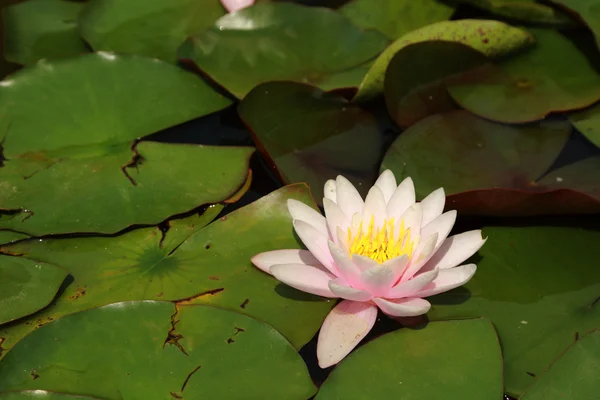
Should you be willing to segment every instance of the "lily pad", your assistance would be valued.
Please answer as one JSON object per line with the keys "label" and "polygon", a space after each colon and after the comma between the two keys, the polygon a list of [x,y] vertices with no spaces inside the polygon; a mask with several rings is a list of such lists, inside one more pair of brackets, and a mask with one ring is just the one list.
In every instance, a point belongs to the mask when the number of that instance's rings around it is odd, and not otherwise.
{"label": "lily pad", "polygon": [[396,40],[379,55],[360,84],[358,91],[353,101],[363,102],[372,100],[383,92],[385,74],[389,64],[395,54],[403,48],[411,44],[433,40],[451,41],[467,45],[489,57],[494,58],[501,57],[524,47],[531,45],[536,39],[528,32],[498,21],[486,20],[458,20],[456,21],[443,21],[426,26],[411,32]]}
{"label": "lily pad", "polygon": [[[234,312],[207,306],[178,307],[168,302],[144,301],[117,303],[64,317],[30,334],[12,349],[0,363],[0,387],[4,390],[41,389],[97,397],[110,400],[142,398],[147,400],[174,398],[280,398],[304,400],[312,396],[316,390],[300,357],[286,339],[271,327],[259,321]],[[268,385],[264,384],[265,375],[273,379]],[[235,385],[231,384],[231,376],[236,376]]]}
{"label": "lily pad", "polygon": [[512,20],[530,23],[549,24],[559,26],[572,26],[575,24],[573,20],[563,13],[550,6],[541,3],[536,0],[450,0],[454,4],[467,4],[489,12],[500,17],[512,19]]}
{"label": "lily pad", "polygon": [[55,296],[68,273],[62,269],[50,264],[16,257],[0,256],[0,325],[31,314],[47,306]]}
{"label": "lily pad", "polygon": [[537,28],[531,30],[537,41],[537,46],[518,56],[507,59],[498,64],[500,69],[493,73],[483,75],[475,82],[448,86],[449,93],[460,106],[475,114],[491,120],[508,123],[519,123],[539,120],[551,113],[585,108],[600,99],[600,76],[583,53],[570,41],[555,30]]}
{"label": "lily pad", "polygon": [[521,399],[526,400],[535,400],[567,398],[585,400],[592,400],[598,396],[598,376],[600,376],[600,330],[595,330],[579,339],[544,373],[540,377]]}
{"label": "lily pad", "polygon": [[550,2],[555,4],[564,9],[567,13],[571,14],[578,19],[582,19],[591,30],[595,36],[598,47],[600,47],[600,0],[549,0]]}
{"label": "lily pad", "polygon": [[377,176],[377,165],[380,158],[382,142],[376,118],[338,95],[324,92],[311,86],[290,82],[274,82],[260,85],[250,92],[239,106],[239,114],[252,133],[255,141],[262,154],[275,166],[282,180],[287,183],[308,182],[319,205],[323,198],[323,186],[328,179],[342,174],[350,180],[364,196]]}
{"label": "lily pad", "polygon": [[410,0],[380,0],[376,2],[369,0],[352,0],[337,10],[344,15],[357,25],[363,28],[369,28],[376,29],[386,34],[389,38],[394,39],[398,38],[414,30],[433,23],[441,21],[448,20],[456,8],[437,0],[421,0],[417,2]]}
{"label": "lily pad", "polygon": [[100,400],[100,399],[84,396],[71,395],[67,394],[54,392],[43,390],[27,390],[23,391],[6,392],[0,393],[0,400],[29,400],[33,399],[38,400]]}
{"label": "lily pad", "polygon": [[287,209],[287,200],[293,198],[315,207],[307,187],[301,184],[285,187],[206,226],[220,212],[220,207],[211,207],[203,215],[173,222],[163,238],[159,228],[138,229],[116,237],[94,237],[21,242],[1,250],[6,253],[18,254],[26,258],[55,263],[67,269],[75,279],[53,306],[42,311],[21,324],[0,328],[0,337],[6,338],[6,349],[34,329],[50,320],[79,311],[119,301],[138,300],[171,300],[186,304],[210,304],[232,309],[266,321],[283,334],[298,348],[309,342],[335,302],[296,291],[257,269],[250,262],[251,257],[261,252],[281,248],[301,248],[291,228],[291,217]]}
{"label": "lily pad", "polygon": [[87,48],[77,32],[77,17],[83,6],[82,3],[64,0],[27,0],[4,8],[3,15],[5,34],[5,48],[4,55],[7,60],[26,65],[33,64],[41,59],[58,58],[88,52]]}
{"label": "lily pad", "polygon": [[376,31],[364,31],[355,26],[347,19],[333,10],[319,7],[307,7],[291,3],[263,3],[227,15],[218,20],[212,27],[203,33],[188,39],[179,51],[180,58],[192,60],[199,68],[236,97],[242,98],[256,86],[268,81],[287,80],[312,84],[326,90],[358,86],[362,77],[362,69],[360,75],[351,73],[353,69],[359,68],[371,61],[385,48],[390,39]]}
{"label": "lily pad", "polygon": [[583,111],[570,115],[569,119],[573,124],[577,130],[598,147],[600,147],[600,105],[597,105]]}
{"label": "lily pad", "polygon": [[80,28],[83,38],[96,50],[105,50],[159,58],[171,62],[175,62],[177,49],[189,36],[201,33],[208,28],[219,18],[224,15],[226,11],[219,0],[130,0],[126,1],[114,0],[90,0],[84,9],[80,17]]}
{"label": "lily pad", "polygon": [[490,238],[479,252],[478,270],[472,279],[464,286],[464,290],[456,290],[429,298],[433,305],[429,315],[432,320],[482,316],[489,318],[497,329],[503,348],[505,385],[509,394],[518,397],[564,349],[585,333],[599,326],[600,308],[597,300],[600,292],[600,268],[598,268],[600,232],[577,228],[535,227],[494,227],[484,228],[482,236]]}
{"label": "lily pad", "polygon": [[593,170],[600,164],[600,156],[569,165],[544,176],[557,158],[568,139],[571,129],[568,123],[560,121],[548,121],[522,126],[509,126],[488,121],[472,115],[464,111],[457,111],[427,117],[411,127],[398,137],[384,157],[381,170],[391,169],[398,179],[410,176],[415,180],[417,197],[421,199],[441,185],[448,196],[447,205],[463,214],[482,214],[499,216],[592,213],[600,211],[600,168]]}
{"label": "lily pad", "polygon": [[44,62],[23,70],[0,83],[0,107],[3,121],[0,131],[3,146],[4,166],[0,170],[0,207],[3,211],[0,221],[0,228],[36,236],[72,232],[92,232],[113,233],[133,224],[157,224],[172,215],[188,211],[202,204],[219,202],[231,196],[246,180],[252,148],[232,148],[138,142],[138,138],[223,108],[230,103],[196,76],[167,63],[142,58],[99,53],[55,62]]}
{"label": "lily pad", "polygon": [[500,399],[503,394],[502,369],[502,352],[493,326],[487,319],[477,319],[437,322],[433,322],[420,329],[401,329],[375,339],[353,352],[334,370],[318,392],[315,400],[344,399],[372,399],[399,398],[415,400],[427,400],[440,398],[442,388],[444,398],[455,399]]}

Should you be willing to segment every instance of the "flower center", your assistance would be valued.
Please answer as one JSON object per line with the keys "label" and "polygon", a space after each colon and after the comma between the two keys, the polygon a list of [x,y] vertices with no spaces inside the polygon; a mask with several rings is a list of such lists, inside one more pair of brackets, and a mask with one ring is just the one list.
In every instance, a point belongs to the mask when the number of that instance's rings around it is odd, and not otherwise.
{"label": "flower center", "polygon": [[368,257],[380,263],[382,263],[390,259],[405,255],[411,256],[414,249],[414,244],[410,236],[410,229],[405,229],[404,225],[404,221],[402,221],[397,232],[395,232],[395,223],[394,219],[385,220],[381,228],[376,229],[374,218],[372,215],[367,231],[364,231],[362,222],[360,222],[356,235],[353,236],[350,227],[348,230],[348,241],[350,253]]}

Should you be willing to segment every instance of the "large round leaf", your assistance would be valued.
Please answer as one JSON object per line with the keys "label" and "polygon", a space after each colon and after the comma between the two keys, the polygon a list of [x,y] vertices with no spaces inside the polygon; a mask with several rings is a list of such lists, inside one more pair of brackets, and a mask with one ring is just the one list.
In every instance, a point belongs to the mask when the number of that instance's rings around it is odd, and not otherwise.
{"label": "large round leaf", "polygon": [[82,3],[64,0],[28,0],[6,7],[3,11],[3,17],[6,41],[4,55],[7,60],[22,64],[32,64],[43,58],[55,58],[79,54],[88,51],[86,46],[79,36],[77,30],[77,16],[83,7]]}
{"label": "large round leaf", "polygon": [[581,335],[600,326],[600,308],[597,300],[600,292],[600,269],[597,261],[600,257],[600,232],[576,228],[554,227],[492,227],[483,229],[483,235],[489,239],[479,252],[477,272],[465,287],[429,298],[433,305],[429,318],[438,319],[484,316],[490,319],[496,327],[501,341],[504,357],[505,384],[508,392],[513,395],[521,394],[548,365],[568,346]]}
{"label": "large round leaf", "polygon": [[543,118],[550,113],[584,108],[600,99],[600,74],[595,70],[586,57],[574,44],[555,30],[543,29],[531,29],[538,42],[533,49],[499,63],[500,68],[494,73],[483,74],[476,82],[460,83],[449,87],[450,94],[461,106],[473,113],[492,120],[510,123],[517,123],[535,121]]}
{"label": "large round leaf", "polygon": [[364,74],[364,65],[379,54],[389,42],[386,36],[376,31],[362,31],[344,17],[332,10],[316,7],[306,7],[289,3],[267,3],[256,5],[222,17],[211,28],[200,35],[190,38],[179,50],[180,58],[193,60],[200,69],[238,98],[243,98],[249,91],[260,83],[277,80],[289,80],[313,84],[325,90],[358,86]]}
{"label": "large round leaf", "polygon": [[0,256],[0,325],[31,314],[48,305],[55,296],[64,280],[68,274],[65,270],[49,264],[16,257]]}
{"label": "large round leaf", "polygon": [[532,23],[549,24],[561,26],[571,26],[575,24],[568,16],[545,4],[541,4],[538,0],[451,0],[451,3],[462,4],[467,4],[485,10],[498,16],[514,20]]}
{"label": "large round leaf", "polygon": [[564,399],[592,400],[598,397],[598,378],[600,374],[600,330],[595,330],[579,339],[545,372],[540,377],[521,399],[525,400]]}
{"label": "large round leaf", "polygon": [[577,18],[583,20],[591,30],[595,36],[598,47],[600,47],[600,0],[549,0],[554,4],[558,5],[568,13],[572,14]]}
{"label": "large round leaf", "polygon": [[159,58],[172,62],[176,61],[176,50],[189,36],[200,33],[209,27],[226,12],[219,0],[130,0],[126,1],[116,0],[90,0],[80,16],[80,30],[86,41],[96,50],[108,50]]}
{"label": "large round leaf", "polygon": [[201,303],[217,305],[233,309],[264,320],[279,330],[298,348],[310,340],[335,302],[296,291],[257,269],[250,262],[250,258],[260,252],[282,248],[300,248],[293,232],[291,218],[287,209],[287,200],[293,198],[315,207],[306,185],[292,185],[279,190],[204,227],[219,213],[219,207],[209,208],[202,216],[171,222],[171,227],[163,238],[158,228],[138,229],[113,238],[95,237],[22,242],[2,249],[8,252],[32,259],[53,262],[66,268],[76,279],[53,306],[32,317],[25,323],[0,329],[0,337],[6,337],[5,349],[32,330],[51,319],[82,310],[118,301],[135,300],[181,300],[181,304]]}
{"label": "large round leaf", "polygon": [[202,204],[222,201],[236,191],[246,180],[251,149],[148,143],[137,143],[137,138],[225,107],[230,101],[215,92],[194,74],[185,72],[167,63],[136,57],[119,57],[106,52],[50,63],[44,62],[20,72],[0,83],[0,106],[3,124],[0,133],[3,145],[4,166],[0,170],[0,207],[4,212],[0,222],[0,228],[33,235],[73,232],[115,232],[133,224],[155,224],[174,214],[185,212]]}
{"label": "large round leaf", "polygon": [[578,131],[579,131],[588,139],[598,147],[600,147],[600,105],[597,105],[583,111],[570,115],[569,119]]}
{"label": "large round leaf", "polygon": [[571,128],[567,122],[548,121],[524,126],[509,126],[488,121],[472,115],[463,110],[449,113],[430,116],[417,123],[400,135],[385,155],[381,169],[391,169],[399,179],[410,176],[416,183],[417,197],[423,198],[438,187],[443,187],[448,197],[448,207],[469,214],[508,215],[529,215],[587,213],[600,211],[600,169],[592,168],[599,162],[583,161],[561,168],[546,177],[542,177],[557,158],[569,136]]}
{"label": "large round leaf", "polygon": [[318,203],[322,201],[324,184],[329,179],[341,174],[350,179],[364,197],[377,175],[377,165],[380,158],[381,138],[377,121],[374,116],[352,104],[339,95],[324,92],[311,86],[289,82],[275,82],[260,85],[250,92],[239,106],[239,114],[252,131],[257,146],[276,167],[283,181],[287,183],[300,182],[308,183]]}
{"label": "large round leaf", "polygon": [[42,390],[25,390],[21,391],[6,392],[0,393],[0,400],[69,400],[96,400],[98,399],[86,396],[80,396],[54,392]]}
{"label": "large round leaf", "polygon": [[354,0],[347,3],[337,10],[340,12],[360,27],[376,29],[384,33],[390,38],[395,39],[400,37],[405,34],[422,27],[433,23],[449,19],[454,12],[454,8],[445,3],[435,0],[421,0],[417,2],[413,0],[380,0],[376,2],[369,0]]}
{"label": "large round leaf", "polygon": [[169,302],[144,301],[117,303],[64,317],[32,333],[15,346],[0,363],[0,390],[45,389],[68,393],[100,397],[108,400],[190,398],[238,398],[253,399],[280,398],[304,400],[316,392],[305,365],[292,346],[273,328],[259,321],[237,313],[208,306],[177,307]]}
{"label": "large round leaf", "polygon": [[502,370],[502,354],[493,325],[487,319],[472,319],[429,323],[426,327],[414,330],[406,328],[389,333],[366,344],[355,351],[334,370],[320,389],[316,400],[344,399],[351,400],[363,400],[397,398],[408,400],[457,399],[500,399],[503,393]]}

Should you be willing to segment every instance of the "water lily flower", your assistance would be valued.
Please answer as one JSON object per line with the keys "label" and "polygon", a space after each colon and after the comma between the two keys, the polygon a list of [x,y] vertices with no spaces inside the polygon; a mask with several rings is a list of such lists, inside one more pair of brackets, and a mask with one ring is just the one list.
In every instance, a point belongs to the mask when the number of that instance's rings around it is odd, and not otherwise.
{"label": "water lily flower", "polygon": [[221,0],[222,5],[224,6],[227,11],[231,13],[250,6],[254,4],[255,0]]}
{"label": "water lily flower", "polygon": [[288,285],[302,291],[325,297],[343,299],[326,317],[318,337],[317,354],[320,367],[326,368],[339,362],[365,337],[374,325],[379,310],[392,317],[410,317],[427,313],[432,305],[424,298],[464,285],[474,274],[477,266],[473,264],[459,265],[478,251],[485,242],[479,230],[471,231],[448,237],[456,218],[456,211],[443,212],[446,194],[442,188],[435,190],[420,202],[416,202],[413,181],[407,177],[397,186],[394,174],[386,169],[368,193],[364,201],[354,186],[341,175],[325,184],[323,204],[325,216],[297,200],[288,199],[288,208],[293,220],[294,229],[308,250],[277,250],[260,253],[252,258],[252,264]]}

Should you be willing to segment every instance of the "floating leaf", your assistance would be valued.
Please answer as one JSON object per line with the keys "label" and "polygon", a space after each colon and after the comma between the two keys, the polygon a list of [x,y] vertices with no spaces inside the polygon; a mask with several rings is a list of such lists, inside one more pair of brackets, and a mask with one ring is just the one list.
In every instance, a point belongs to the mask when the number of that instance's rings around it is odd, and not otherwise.
{"label": "floating leaf", "polygon": [[484,316],[490,319],[498,331],[503,350],[505,385],[508,393],[516,397],[526,389],[562,351],[581,335],[597,327],[600,320],[600,308],[597,300],[600,292],[600,268],[598,268],[600,232],[576,228],[554,227],[491,227],[483,229],[483,236],[489,239],[479,252],[477,273],[463,288],[429,298],[433,305],[429,315],[432,320]]}
{"label": "floating leaf", "polygon": [[116,0],[90,0],[81,15],[80,22],[81,33],[85,40],[96,50],[106,50],[158,58],[171,62],[176,62],[176,50],[189,36],[200,33],[208,28],[219,18],[226,13],[219,0],[130,0],[126,1]]}
{"label": "floating leaf", "polygon": [[46,321],[79,311],[119,301],[138,300],[182,300],[181,304],[204,303],[229,308],[266,321],[277,329],[299,348],[311,339],[334,304],[330,301],[296,291],[257,269],[250,262],[251,257],[261,252],[281,248],[301,248],[294,235],[286,200],[293,198],[315,207],[306,185],[294,185],[283,188],[204,227],[219,213],[221,207],[213,207],[200,217],[171,222],[171,227],[163,238],[159,228],[138,229],[116,237],[95,237],[21,242],[2,249],[6,253],[18,254],[22,257],[56,263],[66,269],[76,278],[53,306],[30,318],[24,323],[0,329],[0,337],[6,337],[5,349],[12,346],[15,342]]}
{"label": "floating leaf", "polygon": [[463,4],[467,4],[487,11],[500,17],[513,19],[513,20],[531,23],[550,24],[560,26],[573,26],[574,22],[566,15],[547,5],[539,3],[537,0],[451,0],[452,3]]}
{"label": "floating leaf", "polygon": [[191,38],[180,48],[179,57],[185,59],[190,59],[214,80],[238,98],[242,98],[256,86],[267,81],[286,80],[313,84],[324,90],[358,86],[362,77],[362,68],[359,75],[351,72],[355,69],[362,67],[376,57],[389,42],[385,35],[375,31],[362,31],[344,17],[332,10],[318,7],[307,7],[289,3],[265,3],[256,5],[222,17],[211,28],[200,35]]}
{"label": "floating leaf", "polygon": [[87,52],[87,48],[79,36],[77,30],[77,16],[83,7],[82,3],[63,0],[27,0],[4,8],[3,16],[6,41],[4,55],[7,60],[25,65],[32,64],[43,58],[57,58]]}
{"label": "floating leaf", "polygon": [[584,108],[600,99],[600,76],[587,59],[573,43],[556,31],[545,29],[532,29],[538,44],[532,49],[516,57],[508,59],[499,63],[500,69],[492,73],[483,75],[475,82],[454,84],[447,89],[458,104],[475,114],[491,120],[509,123],[519,123],[539,120],[551,113]]}
{"label": "floating leaf", "polygon": [[439,187],[443,187],[448,195],[447,206],[465,214],[510,215],[530,215],[590,213],[600,211],[600,168],[594,170],[592,165],[598,165],[600,158],[586,166],[583,161],[562,168],[546,177],[542,177],[555,161],[567,141],[571,129],[568,123],[557,121],[547,121],[524,126],[509,126],[495,123],[473,116],[463,110],[449,113],[430,116],[417,123],[400,135],[385,155],[381,169],[391,169],[398,179],[410,176],[416,181],[417,197],[421,198]]}
{"label": "floating leaf", "polygon": [[306,85],[289,82],[275,82],[260,85],[249,93],[239,106],[239,114],[252,131],[257,145],[262,152],[276,167],[283,181],[287,183],[300,182],[308,183],[318,203],[322,202],[324,185],[327,180],[340,174],[350,179],[364,196],[371,184],[377,177],[377,164],[380,158],[381,140],[377,120],[370,114],[336,94],[325,93],[319,89]]}
{"label": "floating leaf", "polygon": [[31,314],[47,306],[55,296],[68,273],[62,269],[50,264],[16,257],[0,256],[0,325]]}
{"label": "floating leaf", "polygon": [[43,390],[27,390],[23,391],[6,392],[0,393],[0,400],[29,400],[33,399],[38,400],[98,400],[100,399],[84,396],[79,396],[47,391]]}
{"label": "floating leaf", "polygon": [[334,370],[318,392],[315,400],[344,399],[372,399],[399,398],[415,400],[427,400],[440,398],[440,388],[443,388],[443,397],[451,399],[500,399],[503,393],[502,370],[502,354],[493,325],[487,319],[472,319],[429,323],[425,328],[415,330],[404,328],[370,341],[352,353]]}
{"label": "floating leaf", "polygon": [[38,236],[52,233],[85,232],[113,233],[133,224],[157,224],[172,215],[188,211],[202,204],[218,202],[228,198],[244,183],[248,174],[248,161],[253,149],[136,142],[138,138],[220,109],[228,105],[229,101],[215,92],[195,75],[163,62],[140,58],[101,53],[50,63],[43,63],[23,70],[0,83],[0,106],[3,124],[0,133],[3,145],[4,167],[0,169],[0,208],[4,211],[0,223],[0,228]]}
{"label": "floating leaf", "polygon": [[458,20],[456,21],[443,21],[426,26],[406,34],[394,42],[381,53],[365,76],[353,101],[366,101],[371,100],[382,93],[384,89],[384,78],[389,63],[395,54],[404,47],[410,44],[433,40],[451,41],[467,45],[491,58],[500,57],[534,43],[534,37],[527,32],[498,21],[486,20]]}
{"label": "floating leaf", "polygon": [[[167,302],[145,301],[117,303],[64,317],[30,334],[12,349],[0,363],[0,386],[3,390],[44,389],[115,400],[119,399],[220,398],[280,398],[304,400],[312,396],[316,390],[310,379],[305,365],[295,349],[273,328],[259,321],[237,313],[208,306],[179,307]],[[273,380],[267,385],[263,382],[266,375]],[[237,377],[232,385],[232,376]]]}
{"label": "floating leaf", "polygon": [[600,105],[597,105],[583,111],[570,115],[569,119],[573,124],[577,130],[598,147],[600,147]]}
{"label": "floating leaf", "polygon": [[600,330],[596,330],[578,339],[546,372],[545,371],[521,399],[526,400],[536,400],[568,398],[582,400],[586,399],[593,400],[598,395],[598,376],[600,376]]}
{"label": "floating leaf", "polygon": [[559,6],[569,13],[574,15],[577,19],[582,19],[591,30],[595,36],[598,47],[600,47],[600,0],[550,0],[550,2]]}
{"label": "floating leaf", "polygon": [[414,30],[433,23],[449,19],[453,13],[455,8],[447,4],[437,0],[421,0],[417,2],[409,0],[380,0],[376,2],[369,0],[354,0],[347,3],[342,7],[337,10],[344,15],[357,25],[363,28],[369,28],[376,29],[384,33],[390,38],[395,39]]}

